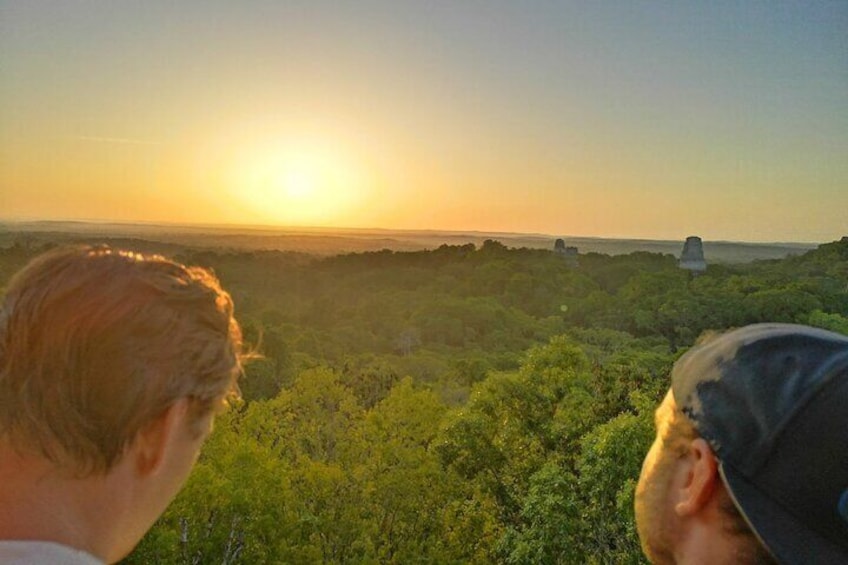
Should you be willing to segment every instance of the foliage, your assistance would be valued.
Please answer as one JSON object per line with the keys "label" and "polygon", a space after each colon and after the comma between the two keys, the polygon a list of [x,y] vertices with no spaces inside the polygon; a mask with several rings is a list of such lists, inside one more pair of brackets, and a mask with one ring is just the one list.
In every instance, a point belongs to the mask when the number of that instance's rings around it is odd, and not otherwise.
{"label": "foliage", "polygon": [[[443,246],[431,251],[400,253],[385,251],[320,258],[271,251],[235,252],[183,249],[180,260],[213,268],[233,295],[247,343],[264,355],[248,367],[242,385],[244,403],[220,417],[185,488],[126,563],[642,563],[632,511],[633,488],[652,434],[651,412],[666,390],[671,363],[703,333],[766,320],[805,323],[848,334],[848,241],[829,243],[798,257],[739,265],[712,265],[698,277],[679,269],[673,256],[641,252],[623,256],[583,255],[577,268],[547,250],[511,249],[492,239],[481,245]],[[18,268],[46,247],[18,245],[0,250],[0,289]]]}

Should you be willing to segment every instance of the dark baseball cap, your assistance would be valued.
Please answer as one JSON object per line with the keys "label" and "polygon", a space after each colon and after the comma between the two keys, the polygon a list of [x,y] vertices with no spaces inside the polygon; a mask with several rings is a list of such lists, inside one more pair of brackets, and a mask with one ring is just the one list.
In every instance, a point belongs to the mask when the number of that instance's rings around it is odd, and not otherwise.
{"label": "dark baseball cap", "polygon": [[735,503],[757,536],[780,563],[848,564],[848,337],[817,328],[790,324],[756,324],[725,333],[691,349],[676,363],[672,373],[672,391],[676,403],[712,448],[719,462],[719,471]]}

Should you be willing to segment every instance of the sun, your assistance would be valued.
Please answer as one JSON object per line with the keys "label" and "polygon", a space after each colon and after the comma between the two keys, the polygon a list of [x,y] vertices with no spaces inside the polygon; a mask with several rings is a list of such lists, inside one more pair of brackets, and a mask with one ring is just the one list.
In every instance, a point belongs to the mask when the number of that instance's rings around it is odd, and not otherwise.
{"label": "sun", "polygon": [[234,196],[257,218],[271,223],[289,225],[329,225],[335,223],[345,223],[344,217],[354,213],[357,206],[366,199],[367,183],[361,167],[357,167],[354,161],[338,151],[331,151],[321,147],[299,147],[291,145],[272,145],[262,150],[255,150],[236,167],[233,173]]}
{"label": "sun", "polygon": [[280,180],[280,187],[287,197],[293,200],[299,200],[308,199],[311,195],[315,193],[318,182],[316,172],[303,169],[294,169],[284,172]]}

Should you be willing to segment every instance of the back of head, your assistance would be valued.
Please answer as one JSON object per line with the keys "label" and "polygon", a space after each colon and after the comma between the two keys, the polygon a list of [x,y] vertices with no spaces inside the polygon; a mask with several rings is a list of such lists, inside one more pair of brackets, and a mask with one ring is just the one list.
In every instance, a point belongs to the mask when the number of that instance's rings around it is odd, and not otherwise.
{"label": "back of head", "polygon": [[815,328],[789,324],[757,324],[732,331],[690,350],[677,362],[672,373],[672,389],[675,402],[714,451],[719,461],[719,470],[731,497],[752,529],[781,563],[848,563],[848,385],[848,337]]}
{"label": "back of head", "polygon": [[181,398],[191,398],[192,413],[198,420],[220,405],[227,396],[237,392],[236,380],[241,368],[241,337],[230,297],[210,272],[194,267],[189,268],[159,256],[148,256],[102,247],[60,248],[36,258],[10,281],[0,313],[0,435],[17,450],[46,457],[60,467],[78,475],[106,472],[117,462],[140,429]]}

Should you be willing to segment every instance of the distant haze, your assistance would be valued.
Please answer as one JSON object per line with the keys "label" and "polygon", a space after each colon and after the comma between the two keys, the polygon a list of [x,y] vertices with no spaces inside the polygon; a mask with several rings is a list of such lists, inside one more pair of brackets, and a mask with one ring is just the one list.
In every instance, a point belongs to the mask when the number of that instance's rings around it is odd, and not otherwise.
{"label": "distant haze", "polygon": [[88,2],[61,0],[4,0],[0,5],[0,220],[85,220],[536,233],[677,241],[695,233],[706,240],[823,242],[838,239],[848,231],[848,53],[848,2],[829,0],[751,2],[499,1],[420,2],[311,0]]}
{"label": "distant haze", "polygon": [[[486,239],[495,239],[510,247],[553,249],[555,240],[563,235],[469,232],[442,232],[433,230],[299,229],[277,229],[262,227],[91,223],[87,222],[0,222],[0,247],[7,247],[16,243],[72,242],[103,243],[147,251],[176,252],[179,246],[216,249],[292,251],[320,255],[387,250],[398,251],[413,251],[436,248],[441,245],[463,245],[471,243],[479,247]],[[715,241],[704,241],[704,248],[707,262],[730,263],[782,258],[794,254],[800,254],[816,247],[812,244],[785,242],[762,243]],[[591,238],[565,237],[567,245],[578,247],[579,253],[624,254],[639,251],[680,256],[684,241]]]}

